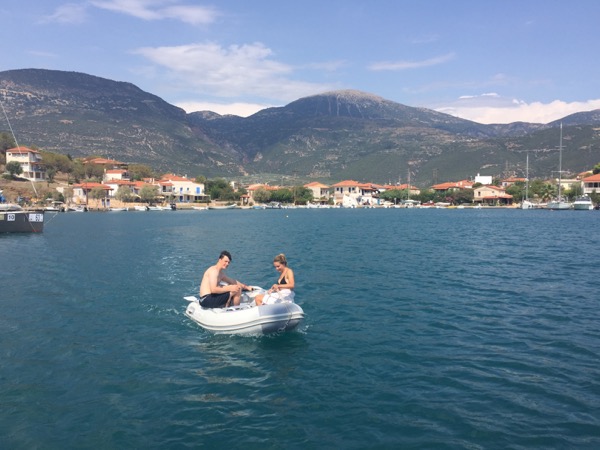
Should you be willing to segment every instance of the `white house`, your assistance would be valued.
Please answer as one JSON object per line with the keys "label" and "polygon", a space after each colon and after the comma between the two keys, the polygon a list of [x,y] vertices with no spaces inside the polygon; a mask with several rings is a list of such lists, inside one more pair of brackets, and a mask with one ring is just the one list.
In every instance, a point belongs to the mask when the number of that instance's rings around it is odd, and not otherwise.
{"label": "white house", "polygon": [[31,181],[45,181],[47,177],[45,167],[43,166],[41,154],[37,151],[26,147],[20,146],[6,150],[6,162],[7,164],[14,161],[19,163],[22,169],[22,173],[20,176]]}
{"label": "white house", "polygon": [[317,201],[321,200],[321,199],[325,200],[329,200],[331,196],[331,190],[330,186],[324,184],[319,182],[310,182],[312,183],[305,184],[304,187],[311,190],[313,194],[313,199]]}
{"label": "white house", "polygon": [[167,174],[162,176],[158,183],[160,189],[160,193],[167,198],[180,203],[197,202],[207,200],[204,184],[195,182],[185,177],[178,176],[173,174]]}
{"label": "white house", "polygon": [[480,183],[483,185],[492,185],[493,179],[493,177],[491,176],[482,176],[478,173],[476,177],[475,178],[474,183]]}
{"label": "white house", "polygon": [[600,174],[596,174],[585,178],[582,180],[583,186],[583,193],[585,194],[600,193]]}

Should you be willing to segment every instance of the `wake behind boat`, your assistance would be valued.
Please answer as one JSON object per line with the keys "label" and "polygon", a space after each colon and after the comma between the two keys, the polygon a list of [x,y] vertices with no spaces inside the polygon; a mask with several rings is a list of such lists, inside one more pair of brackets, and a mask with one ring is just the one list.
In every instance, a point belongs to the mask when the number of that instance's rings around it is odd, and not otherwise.
{"label": "wake behind boat", "polygon": [[300,306],[292,302],[284,302],[258,306],[254,303],[254,297],[261,293],[265,293],[264,289],[254,286],[252,291],[243,294],[240,305],[223,308],[203,308],[200,304],[199,298],[195,296],[183,297],[190,302],[186,309],[185,314],[205,329],[218,334],[256,335],[269,334],[293,330],[304,320],[304,312]]}

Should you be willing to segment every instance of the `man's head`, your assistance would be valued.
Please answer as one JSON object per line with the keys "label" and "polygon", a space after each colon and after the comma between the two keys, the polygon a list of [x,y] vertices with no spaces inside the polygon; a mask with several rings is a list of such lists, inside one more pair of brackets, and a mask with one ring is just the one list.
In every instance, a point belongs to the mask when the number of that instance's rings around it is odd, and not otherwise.
{"label": "man's head", "polygon": [[228,262],[231,262],[232,260],[231,254],[228,251],[224,250],[220,253],[219,258],[220,260],[226,258],[228,259]]}

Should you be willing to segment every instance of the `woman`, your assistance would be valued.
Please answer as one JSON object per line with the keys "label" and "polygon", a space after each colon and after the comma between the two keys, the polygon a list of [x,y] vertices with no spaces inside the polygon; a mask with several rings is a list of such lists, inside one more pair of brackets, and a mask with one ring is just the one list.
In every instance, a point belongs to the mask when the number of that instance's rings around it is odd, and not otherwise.
{"label": "woman", "polygon": [[255,301],[257,306],[264,304],[269,304],[285,302],[292,302],[294,299],[294,291],[295,283],[293,270],[287,266],[287,261],[284,254],[279,254],[273,259],[273,264],[279,275],[277,283],[272,286],[267,292],[267,294],[260,294],[255,297]]}

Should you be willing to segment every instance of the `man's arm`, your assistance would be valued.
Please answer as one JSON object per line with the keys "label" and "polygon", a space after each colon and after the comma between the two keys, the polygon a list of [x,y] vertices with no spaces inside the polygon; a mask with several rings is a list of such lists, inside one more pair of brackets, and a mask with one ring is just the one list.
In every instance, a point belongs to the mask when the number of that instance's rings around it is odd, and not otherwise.
{"label": "man's arm", "polygon": [[243,289],[247,290],[251,289],[247,285],[241,282],[226,276],[227,275],[224,275],[220,278],[224,281],[230,285],[238,286]]}

